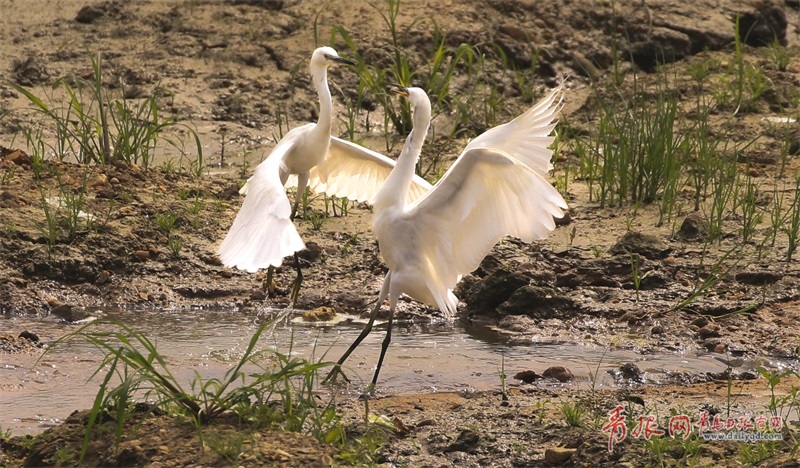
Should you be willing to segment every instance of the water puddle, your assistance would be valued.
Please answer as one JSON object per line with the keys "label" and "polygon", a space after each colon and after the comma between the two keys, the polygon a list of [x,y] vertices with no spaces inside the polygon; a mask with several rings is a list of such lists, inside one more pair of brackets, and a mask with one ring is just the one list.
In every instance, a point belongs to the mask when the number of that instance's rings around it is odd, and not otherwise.
{"label": "water puddle", "polygon": [[[572,343],[545,343],[510,345],[508,339],[487,328],[448,323],[425,325],[397,325],[380,377],[379,390],[385,394],[398,394],[499,389],[501,364],[509,378],[523,369],[540,373],[552,366],[566,366],[577,378],[576,386],[589,386],[589,377],[599,367],[597,386],[614,387],[614,380],[606,371],[631,362],[639,366],[649,381],[657,383],[671,372],[721,372],[727,367],[722,354],[641,354],[633,350],[612,350]],[[90,408],[100,381],[87,382],[102,358],[102,353],[85,340],[77,338],[54,347],[34,368],[38,356],[22,354],[0,355],[0,427],[16,435],[39,432],[68,416],[73,410]],[[112,309],[103,311],[105,316],[126,324],[148,337],[167,360],[175,376],[188,384],[196,372],[205,378],[220,377],[239,359],[259,325],[274,315],[275,311],[187,310],[145,310]],[[277,322],[273,330],[260,338],[259,349],[271,349],[308,358],[325,356],[327,360],[336,360],[360,332],[362,324],[311,325],[297,322],[293,316]],[[378,326],[349,359],[345,369],[352,382],[345,392],[356,396],[371,379],[383,336],[384,327]],[[44,342],[51,342],[80,327],[32,317],[0,316],[0,330],[35,332]]]}

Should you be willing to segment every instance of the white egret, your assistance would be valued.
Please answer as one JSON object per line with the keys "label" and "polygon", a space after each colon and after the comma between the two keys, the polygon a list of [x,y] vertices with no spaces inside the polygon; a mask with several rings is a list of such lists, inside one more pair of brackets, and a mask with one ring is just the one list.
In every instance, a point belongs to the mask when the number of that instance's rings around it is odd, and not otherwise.
{"label": "white egret", "polygon": [[[319,98],[319,117],[317,123],[309,123],[291,130],[281,139],[269,155],[257,168],[247,183],[246,198],[225,238],[218,249],[218,254],[224,265],[252,272],[269,267],[267,283],[271,283],[272,269],[281,265],[283,258],[294,254],[298,276],[293,284],[291,295],[292,305],[296,300],[303,278],[296,252],[306,247],[292,221],[310,179],[313,187],[333,195],[359,201],[372,202],[378,189],[394,167],[394,160],[373,151],[331,136],[332,113],[332,99],[327,80],[327,68],[333,61],[355,65],[352,61],[340,57],[332,47],[320,47],[313,52],[310,63],[311,77]],[[290,175],[297,175],[298,183],[294,204],[290,206],[284,187]],[[418,197],[430,188],[430,184],[416,176],[408,197]]]}
{"label": "white egret", "polygon": [[342,373],[341,365],[369,333],[385,299],[389,297],[389,315],[386,334],[369,391],[374,389],[385,354],[391,340],[392,321],[399,296],[404,293],[417,300],[438,307],[448,318],[456,313],[457,299],[452,291],[461,277],[477,268],[492,247],[506,235],[515,236],[526,242],[545,238],[555,227],[554,218],[562,217],[567,206],[561,195],[544,177],[551,167],[553,122],[560,104],[561,88],[557,88],[533,107],[510,122],[488,130],[468,144],[457,160],[431,190],[415,201],[408,202],[407,191],[431,121],[431,107],[429,99],[423,89],[394,86],[390,90],[408,98],[413,108],[413,128],[406,141],[394,169],[376,196],[374,207],[373,231],[378,241],[381,254],[388,268],[377,302],[362,332],[333,368],[326,380]]}

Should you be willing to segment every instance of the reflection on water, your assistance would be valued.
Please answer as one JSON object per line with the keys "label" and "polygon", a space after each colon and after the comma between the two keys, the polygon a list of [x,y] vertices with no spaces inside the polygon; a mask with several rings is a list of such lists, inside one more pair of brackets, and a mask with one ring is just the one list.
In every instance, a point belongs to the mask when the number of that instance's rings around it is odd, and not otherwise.
{"label": "reflection on water", "polygon": [[[522,370],[531,370],[540,373],[550,366],[560,365],[569,368],[578,379],[574,385],[588,385],[589,377],[600,366],[599,386],[613,386],[613,380],[605,371],[630,362],[636,363],[649,379],[656,382],[669,372],[721,372],[727,367],[717,355],[640,354],[631,350],[611,350],[571,343],[509,345],[507,339],[487,328],[448,323],[423,325],[397,325],[381,374],[378,391],[385,393],[410,393],[499,389],[501,364],[509,377]],[[67,416],[72,410],[89,408],[97,390],[97,382],[86,383],[102,358],[102,353],[85,340],[75,338],[54,348],[34,367],[37,356],[0,354],[0,427],[16,434],[37,432]],[[122,322],[148,337],[170,364],[172,373],[188,384],[196,371],[204,378],[220,377],[239,359],[259,325],[273,317],[276,311],[186,310],[145,310],[112,309],[103,311],[106,317]],[[258,349],[271,349],[308,358],[324,356],[326,360],[336,360],[361,331],[361,323],[343,323],[322,326],[303,324],[287,316],[262,336]],[[379,325],[351,356],[344,369],[353,382],[346,392],[356,395],[371,379],[384,331]],[[79,327],[46,319],[0,316],[0,329],[18,333],[24,329],[34,332],[45,342],[51,342]]]}

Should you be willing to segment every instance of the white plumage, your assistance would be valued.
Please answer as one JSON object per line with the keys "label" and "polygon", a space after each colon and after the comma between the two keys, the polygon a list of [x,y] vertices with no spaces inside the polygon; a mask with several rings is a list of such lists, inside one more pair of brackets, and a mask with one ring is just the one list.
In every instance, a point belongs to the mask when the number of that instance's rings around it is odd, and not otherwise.
{"label": "white plumage", "polygon": [[[327,68],[331,62],[351,62],[339,57],[336,51],[329,47],[320,47],[313,52],[310,64],[312,80],[318,94],[320,109],[318,122],[306,124],[291,130],[278,143],[267,158],[258,167],[241,192],[248,194],[230,229],[217,251],[224,265],[254,272],[263,268],[280,266],[284,257],[291,255],[305,247],[292,221],[303,193],[310,179],[312,188],[335,196],[370,202],[394,166],[393,160],[378,153],[331,136],[332,100],[327,81]],[[297,175],[297,192],[293,208],[283,188],[290,175]],[[430,188],[430,184],[416,176],[411,196],[419,196]]]}
{"label": "white plumage", "polygon": [[340,366],[370,330],[378,311],[388,295],[391,316],[372,385],[376,383],[382,361],[390,340],[392,319],[399,296],[404,293],[419,301],[436,306],[448,317],[456,313],[457,299],[452,291],[461,276],[474,270],[497,242],[507,235],[517,237],[527,242],[545,238],[555,227],[554,218],[560,218],[567,206],[561,195],[544,177],[551,167],[553,122],[560,103],[561,89],[556,89],[532,108],[509,123],[491,129],[470,142],[456,161],[434,187],[410,203],[407,196],[412,177],[431,119],[430,101],[422,89],[395,87],[395,91],[408,97],[413,109],[414,126],[397,161],[397,165],[377,194],[374,205],[373,230],[388,270],[377,304],[365,329],[339,361],[329,377],[340,371]]}

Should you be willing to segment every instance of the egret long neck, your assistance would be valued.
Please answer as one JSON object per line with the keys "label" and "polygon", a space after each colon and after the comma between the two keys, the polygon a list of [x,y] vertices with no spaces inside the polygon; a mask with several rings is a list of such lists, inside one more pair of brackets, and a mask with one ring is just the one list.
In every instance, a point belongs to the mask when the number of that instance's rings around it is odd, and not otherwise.
{"label": "egret long neck", "polygon": [[332,121],[332,99],[327,80],[327,67],[321,67],[312,71],[312,78],[314,86],[317,91],[319,100],[319,117],[315,130],[323,133],[328,137],[330,136]]}
{"label": "egret long neck", "polygon": [[416,165],[430,125],[430,112],[419,112],[415,108],[413,129],[407,138],[397,161],[396,165],[387,178],[376,197],[374,209],[380,210],[390,206],[404,206],[407,199],[407,194],[414,175]]}

